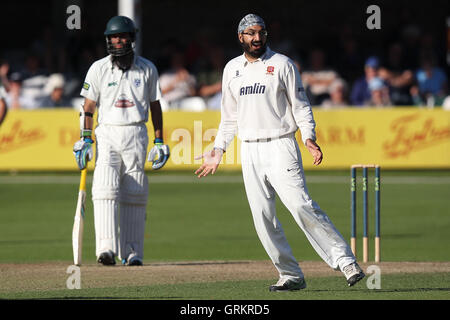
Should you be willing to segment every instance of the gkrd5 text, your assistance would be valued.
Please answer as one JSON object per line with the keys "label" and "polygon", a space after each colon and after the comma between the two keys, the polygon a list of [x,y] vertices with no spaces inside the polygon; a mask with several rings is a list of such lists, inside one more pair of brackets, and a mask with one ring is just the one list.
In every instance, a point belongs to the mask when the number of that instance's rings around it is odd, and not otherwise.
{"label": "gkrd5 text", "polygon": [[224,309],[224,313],[228,315],[261,315],[261,314],[265,315],[270,313],[270,310],[268,305],[226,305]]}
{"label": "gkrd5 text", "polygon": [[215,313],[230,315],[266,315],[270,314],[270,310],[269,305],[249,305],[233,304],[225,305],[223,308],[219,307],[199,306],[188,304],[181,307],[179,311],[180,315],[204,315],[209,318]]}

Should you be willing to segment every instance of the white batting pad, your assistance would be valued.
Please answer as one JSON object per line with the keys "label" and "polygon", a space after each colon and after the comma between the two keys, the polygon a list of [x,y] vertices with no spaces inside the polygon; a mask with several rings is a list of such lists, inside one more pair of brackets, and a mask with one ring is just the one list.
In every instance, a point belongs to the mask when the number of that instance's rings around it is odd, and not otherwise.
{"label": "white batting pad", "polygon": [[97,161],[95,170],[94,171],[92,187],[92,199],[95,200],[117,200],[119,193],[119,184],[120,178],[119,176],[120,164],[116,167],[109,165],[104,164]]}
{"label": "white batting pad", "polygon": [[124,203],[120,203],[120,238],[119,259],[127,259],[132,252],[135,252],[140,259],[143,259],[143,250],[145,229],[146,217],[146,205],[133,205]]}
{"label": "white batting pad", "polygon": [[144,171],[134,171],[133,172],[125,173],[122,178],[122,181],[120,191],[120,199],[121,203],[136,204],[142,205],[146,206],[148,195],[148,179]]}
{"label": "white batting pad", "polygon": [[110,250],[117,256],[117,243],[118,225],[117,221],[118,211],[118,204],[116,200],[93,200],[94,208],[94,222],[95,226],[96,246],[96,253],[97,257],[103,252]]}

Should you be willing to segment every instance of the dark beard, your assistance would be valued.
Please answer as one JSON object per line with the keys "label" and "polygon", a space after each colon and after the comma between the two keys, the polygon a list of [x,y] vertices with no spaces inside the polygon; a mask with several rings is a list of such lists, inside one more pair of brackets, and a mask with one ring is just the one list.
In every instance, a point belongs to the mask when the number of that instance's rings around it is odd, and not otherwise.
{"label": "dark beard", "polygon": [[134,53],[133,51],[123,56],[112,56],[112,62],[119,68],[124,71],[129,70],[133,62],[134,57]]}
{"label": "dark beard", "polygon": [[259,49],[253,50],[250,49],[251,44],[252,43],[248,44],[244,42],[241,42],[241,45],[245,53],[250,56],[254,58],[258,58],[262,56],[266,51],[267,47],[267,43],[264,43]]}

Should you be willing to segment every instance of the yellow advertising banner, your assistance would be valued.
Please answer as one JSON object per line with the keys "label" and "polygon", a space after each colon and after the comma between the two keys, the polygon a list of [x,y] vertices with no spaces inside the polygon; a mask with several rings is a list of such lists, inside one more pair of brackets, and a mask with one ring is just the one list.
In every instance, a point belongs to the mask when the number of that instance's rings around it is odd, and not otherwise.
{"label": "yellow advertising banner", "polygon": [[[304,168],[333,169],[347,169],[353,164],[378,164],[385,168],[450,168],[450,112],[440,109],[397,108],[375,109],[363,109],[348,108],[337,110],[326,110],[314,109],[316,124],[317,141],[324,153],[324,162],[318,167],[312,166],[312,158],[301,142],[299,131],[297,137],[302,152]],[[46,110],[32,111],[10,111],[0,129],[0,171],[23,170],[78,170],[72,152],[73,145],[79,138],[79,113],[73,109],[59,110]],[[213,111],[203,112],[185,112],[172,111],[164,113],[164,141],[170,146],[171,156],[163,170],[178,169],[196,169],[202,162],[193,158],[211,149],[220,119],[220,112]],[[236,138],[225,154],[221,169],[240,169],[240,141]],[[148,125],[150,141],[148,148],[152,148],[153,128],[150,120]],[[150,162],[145,168],[150,170]]]}
{"label": "yellow advertising banner", "polygon": [[[385,168],[450,168],[450,112],[440,109],[396,108],[388,109],[347,109],[339,111],[315,111],[317,141],[321,146],[324,153],[323,167],[330,168],[347,168],[353,164],[378,164]],[[302,151],[305,167],[311,167],[311,160],[304,147]]]}

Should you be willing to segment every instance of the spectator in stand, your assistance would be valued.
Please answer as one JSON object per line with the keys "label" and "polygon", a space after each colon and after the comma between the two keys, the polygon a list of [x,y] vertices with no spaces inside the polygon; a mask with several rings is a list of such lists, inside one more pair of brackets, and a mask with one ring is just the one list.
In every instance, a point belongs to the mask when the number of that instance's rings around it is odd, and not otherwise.
{"label": "spectator in stand", "polygon": [[51,107],[71,107],[71,101],[64,96],[64,92],[65,82],[64,78],[62,74],[52,74],[49,78],[44,90],[46,94],[40,101],[39,106],[44,108]]}
{"label": "spectator in stand", "polygon": [[366,106],[383,107],[392,106],[390,99],[389,92],[389,88],[381,78],[375,77],[370,80],[368,85],[371,93],[371,99],[365,103]]}
{"label": "spectator in stand", "polygon": [[271,50],[272,50],[285,55],[291,57],[295,56],[295,47],[293,42],[290,38],[286,36],[288,31],[284,29],[282,21],[278,20],[273,20],[270,24],[268,28],[270,31],[270,46]]}
{"label": "spectator in stand", "polygon": [[445,110],[446,110],[450,111],[450,95],[448,96],[444,99],[444,100],[442,104],[442,108]]}
{"label": "spectator in stand", "polygon": [[8,110],[6,102],[6,92],[4,88],[5,87],[0,86],[0,125],[2,124],[6,116]]}
{"label": "spectator in stand", "polygon": [[425,105],[425,101],[424,100],[421,96],[419,92],[419,89],[416,82],[410,89],[410,93],[412,101],[412,105],[421,107]]}
{"label": "spectator in stand", "polygon": [[427,31],[422,34],[419,41],[418,52],[419,59],[418,60],[419,64],[421,62],[420,57],[424,57],[428,56],[430,57],[434,57],[435,60],[445,60],[445,55],[444,50],[438,50],[438,45],[436,44],[435,35],[432,33]]}
{"label": "spectator in stand", "polygon": [[350,101],[352,105],[358,106],[362,106],[371,99],[371,92],[369,88],[369,82],[378,76],[378,72],[380,65],[379,60],[376,56],[372,56],[367,59],[365,63],[364,70],[365,75],[357,80],[353,85],[350,97]]}
{"label": "spectator in stand", "polygon": [[323,101],[321,106],[325,109],[344,107],[349,105],[347,98],[347,88],[348,88],[346,83],[343,79],[339,78],[334,81],[333,82],[330,86],[330,98]]}
{"label": "spectator in stand", "polygon": [[194,34],[190,37],[190,41],[186,44],[186,48],[184,51],[184,61],[185,65],[191,72],[196,74],[205,67],[208,59],[208,55],[209,49],[213,46],[212,39],[214,38],[214,34],[212,30],[207,28],[201,28]]}
{"label": "spectator in stand", "polygon": [[225,65],[225,60],[224,51],[222,47],[217,46],[210,48],[208,57],[209,62],[207,68],[197,74],[198,91],[198,95],[204,98],[208,109],[218,110],[221,108],[222,86],[222,77],[223,69]]}
{"label": "spectator in stand", "polygon": [[399,27],[398,29],[401,43],[404,48],[404,55],[403,59],[406,66],[414,70],[418,67],[420,50],[420,40],[423,33],[422,28],[415,17],[413,15],[410,8],[407,6],[403,6],[397,21]]}
{"label": "spectator in stand", "polygon": [[322,102],[324,100],[330,96],[329,91],[331,83],[339,77],[337,72],[326,66],[326,57],[324,51],[320,49],[314,49],[310,52],[309,61],[309,69],[304,70],[302,73],[302,79],[303,83],[307,90],[311,91],[311,105],[320,105]]}
{"label": "spectator in stand", "polygon": [[413,95],[416,105],[421,105],[425,104],[430,107],[437,105],[441,105],[446,96],[448,84],[445,72],[440,68],[436,66],[435,58],[426,54],[421,60],[421,67],[417,70],[416,75],[417,86],[413,86],[411,89],[411,95]]}
{"label": "spectator in stand", "polygon": [[162,104],[163,110],[167,108],[163,105],[167,103],[169,109],[179,109],[182,103],[185,98],[191,97],[195,94],[196,84],[196,80],[194,76],[190,74],[185,65],[185,61],[183,53],[180,51],[172,53],[170,64],[170,69],[162,73],[160,77],[160,84],[162,95]]}
{"label": "spectator in stand", "polygon": [[383,79],[389,86],[390,96],[393,105],[412,105],[412,99],[410,93],[410,89],[414,82],[414,76],[413,71],[408,69],[404,66],[403,53],[403,48],[400,43],[394,43],[389,47],[388,52],[387,62],[385,66],[380,67],[379,72],[379,77]]}
{"label": "spectator in stand", "polygon": [[361,66],[364,62],[364,59],[361,55],[360,44],[355,35],[355,30],[350,24],[343,22],[341,26],[334,31],[337,32],[337,37],[335,38],[338,42],[333,53],[335,60],[335,66],[338,73],[349,83],[353,83],[360,75]]}
{"label": "spectator in stand", "polygon": [[48,72],[41,65],[41,59],[38,55],[34,54],[30,54],[25,58],[24,67],[22,71],[21,72],[25,80],[26,79],[33,78],[33,77],[40,76],[47,76]]}
{"label": "spectator in stand", "polygon": [[23,77],[22,73],[15,72],[11,74],[8,80],[9,82],[9,90],[7,91],[6,102],[8,106],[11,110],[24,109],[28,110],[35,109],[39,106],[38,105],[35,100],[31,97],[25,94],[22,89]]}
{"label": "spectator in stand", "polygon": [[23,78],[22,87],[23,95],[27,96],[36,101],[43,98],[43,90],[48,80],[48,72],[41,65],[41,57],[34,53],[29,55],[25,59],[25,67],[21,73]]}

